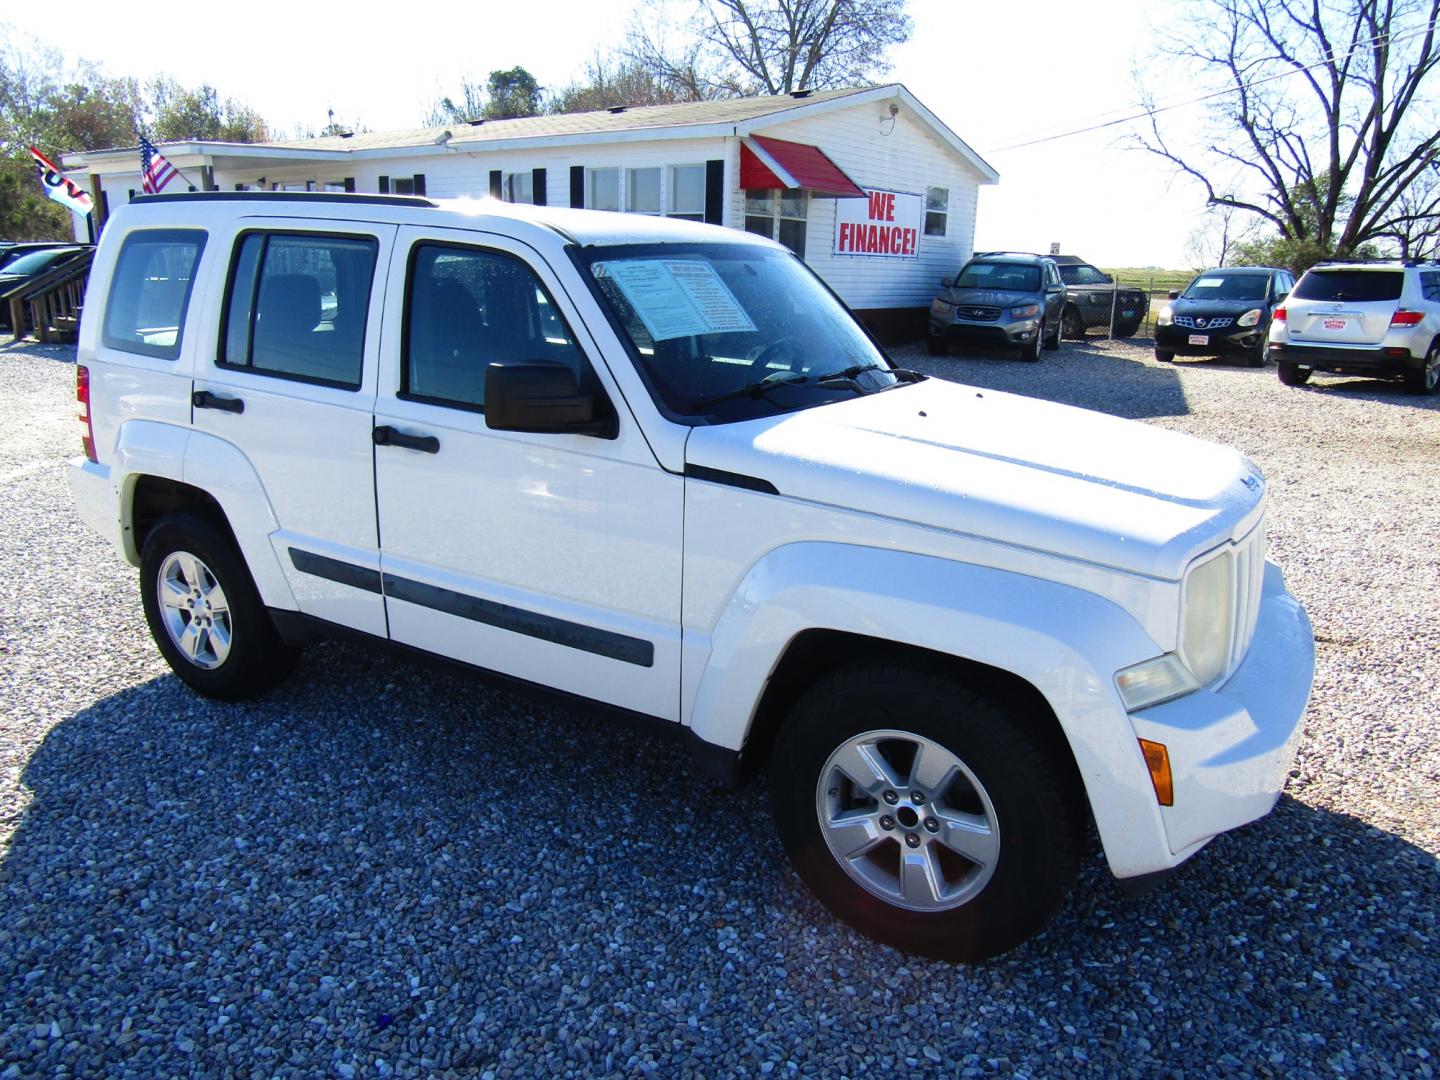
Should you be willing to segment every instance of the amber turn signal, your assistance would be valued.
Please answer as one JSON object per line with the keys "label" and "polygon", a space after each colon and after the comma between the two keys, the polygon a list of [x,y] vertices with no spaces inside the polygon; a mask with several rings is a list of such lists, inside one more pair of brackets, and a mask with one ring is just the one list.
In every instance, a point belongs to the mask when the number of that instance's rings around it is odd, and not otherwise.
{"label": "amber turn signal", "polygon": [[1163,806],[1173,806],[1173,784],[1168,752],[1166,745],[1141,738],[1138,740],[1149,771],[1158,802]]}

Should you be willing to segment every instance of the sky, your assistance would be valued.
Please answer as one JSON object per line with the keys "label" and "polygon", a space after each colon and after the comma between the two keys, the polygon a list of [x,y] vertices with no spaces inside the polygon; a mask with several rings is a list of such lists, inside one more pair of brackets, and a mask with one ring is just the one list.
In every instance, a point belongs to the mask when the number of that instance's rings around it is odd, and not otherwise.
{"label": "sky", "polygon": [[[1203,220],[1202,190],[1152,155],[1124,147],[1126,126],[1011,150],[1016,143],[1086,126],[1132,108],[1139,96],[1132,72],[1144,66],[1154,38],[1145,8],[1122,0],[1026,0],[1012,5],[909,0],[915,31],[882,80],[901,82],[1000,173],[999,185],[981,188],[975,247],[1047,251],[1051,243],[1103,266],[1187,267],[1186,236]],[[490,70],[523,65],[547,88],[575,82],[596,49],[620,41],[636,0],[545,0],[527,5],[433,3],[422,8],[281,3],[270,0],[151,8],[140,18],[120,5],[82,0],[57,21],[53,5],[15,6],[2,17],[18,30],[102,66],[108,75],[141,78],[165,71],[187,86],[206,82],[248,104],[286,135],[298,124],[319,130],[332,108],[340,119],[378,129],[417,126],[440,92],[457,92],[462,76],[481,82]],[[1166,113],[1176,130],[1197,125],[1203,114],[1195,106]],[[1160,84],[1171,96],[1195,89]],[[669,0],[671,13],[683,14],[684,4]],[[647,4],[647,22],[659,6]]]}

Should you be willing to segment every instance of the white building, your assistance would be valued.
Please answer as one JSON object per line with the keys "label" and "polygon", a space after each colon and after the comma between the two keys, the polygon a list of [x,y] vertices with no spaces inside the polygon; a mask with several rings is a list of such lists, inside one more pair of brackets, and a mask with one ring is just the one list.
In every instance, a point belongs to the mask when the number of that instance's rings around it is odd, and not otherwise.
{"label": "white building", "polygon": [[[165,190],[292,190],[382,192],[440,197],[491,195],[508,200],[686,217],[770,235],[794,249],[878,332],[887,336],[916,335],[941,277],[956,272],[973,249],[978,186],[998,182],[997,172],[900,84],[877,87],[591,112],[253,144],[190,142],[160,144],[161,153],[182,172]],[[101,228],[110,209],[141,194],[139,150],[130,148],[64,155],[66,169],[87,173]]]}

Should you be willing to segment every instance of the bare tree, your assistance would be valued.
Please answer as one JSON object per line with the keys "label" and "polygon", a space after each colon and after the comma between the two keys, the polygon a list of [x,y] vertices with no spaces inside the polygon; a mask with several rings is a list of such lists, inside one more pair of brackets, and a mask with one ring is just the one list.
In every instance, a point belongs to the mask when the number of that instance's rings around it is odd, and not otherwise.
{"label": "bare tree", "polygon": [[1394,237],[1399,228],[1433,228],[1437,210],[1434,201],[1413,206],[1409,196],[1440,157],[1440,134],[1434,121],[1435,86],[1425,80],[1440,64],[1439,0],[1191,0],[1165,21],[1172,35],[1162,49],[1167,81],[1187,72],[1203,86],[1220,74],[1229,91],[1213,99],[1201,147],[1178,146],[1168,113],[1153,111],[1142,144],[1205,187],[1209,204],[1251,212],[1274,228],[1292,262],[1307,264],[1327,256],[1353,254],[1375,241]]}
{"label": "bare tree", "polygon": [[1186,240],[1186,254],[1195,270],[1234,265],[1246,240],[1253,238],[1256,223],[1248,213],[1226,204],[1217,204],[1209,207],[1201,224],[1191,231]]}

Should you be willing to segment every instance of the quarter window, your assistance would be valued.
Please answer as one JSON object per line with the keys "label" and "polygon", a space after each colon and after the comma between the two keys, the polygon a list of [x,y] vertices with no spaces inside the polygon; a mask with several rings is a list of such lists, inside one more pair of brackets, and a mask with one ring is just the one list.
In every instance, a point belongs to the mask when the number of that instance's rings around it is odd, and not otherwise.
{"label": "quarter window", "polygon": [[706,183],[706,170],[704,165],[672,166],[669,216],[698,221],[704,221]]}
{"label": "quarter window", "polygon": [[570,330],[547,290],[525,263],[507,254],[435,244],[420,244],[412,255],[406,314],[401,396],[464,408],[483,409],[485,374],[491,363],[554,363],[569,367],[583,382],[589,370]]}
{"label": "quarter window", "polygon": [[206,233],[196,230],[144,230],[126,236],[116,265],[107,302],[102,337],[106,347],[168,360],[178,358],[194,273],[206,241]]}
{"label": "quarter window", "polygon": [[924,224],[924,234],[928,236],[946,236],[948,221],[948,189],[941,187],[926,187],[926,210]]}
{"label": "quarter window", "polygon": [[261,233],[244,234],[236,254],[227,297],[221,366],[299,380],[354,389],[361,383],[364,338],[377,246],[371,238]]}
{"label": "quarter window", "polygon": [[627,169],[627,210],[638,213],[657,214],[661,213],[662,169],[658,167]]}
{"label": "quarter window", "polygon": [[619,168],[587,169],[586,179],[587,187],[587,207],[592,209],[618,211],[620,207],[619,190]]}
{"label": "quarter window", "polygon": [[1423,272],[1419,274],[1423,299],[1434,302],[1440,302],[1440,272]]}

